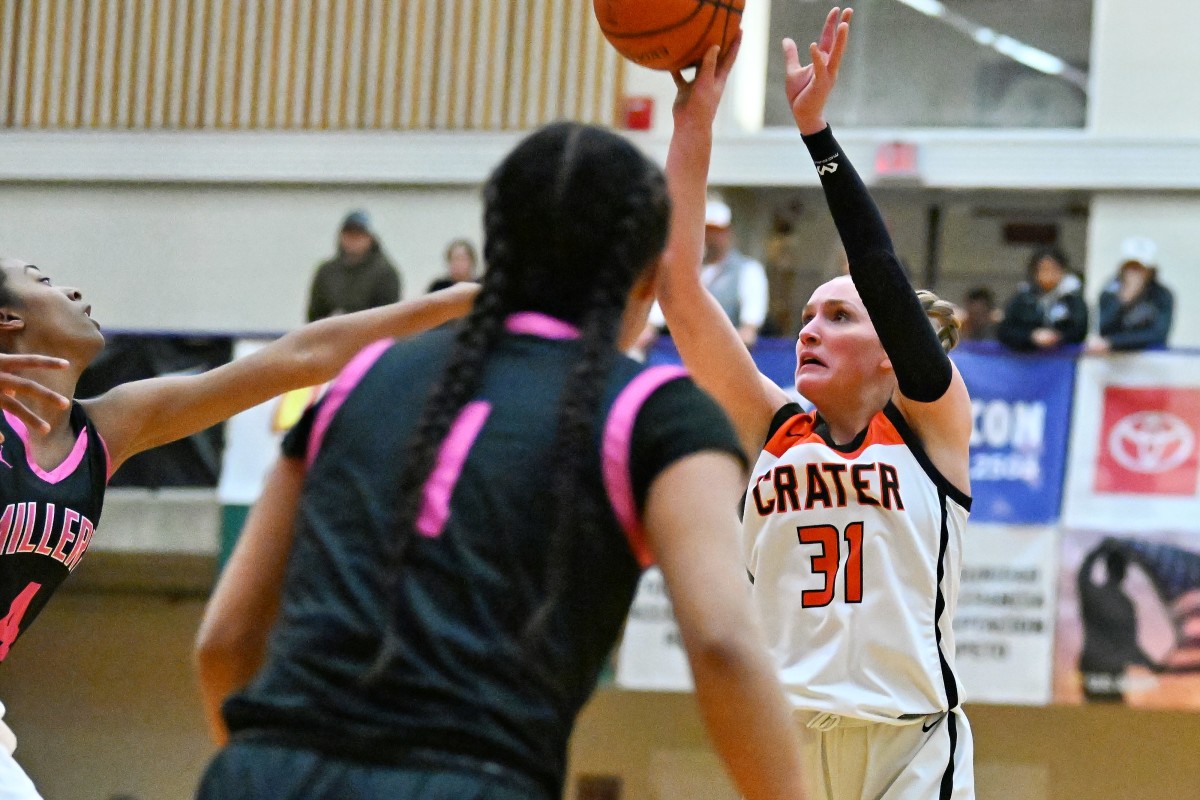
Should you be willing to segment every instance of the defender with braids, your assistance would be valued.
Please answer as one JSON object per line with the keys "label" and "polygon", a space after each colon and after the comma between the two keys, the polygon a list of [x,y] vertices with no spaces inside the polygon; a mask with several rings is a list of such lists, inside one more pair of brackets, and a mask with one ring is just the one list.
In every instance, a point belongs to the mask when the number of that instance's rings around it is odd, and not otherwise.
{"label": "defender with braids", "polygon": [[[824,122],[823,110],[846,45],[851,11],[831,10],[819,43],[810,46],[812,65],[801,67],[794,42],[785,40],[788,99],[815,164],[849,261],[850,273],[817,287],[805,307],[797,347],[796,387],[816,408],[808,414],[758,371],[731,325],[700,283],[698,243],[691,259],[671,259],[659,280],[660,301],[685,364],[729,413],[745,447],[762,450],[751,473],[744,509],[743,559],[780,676],[795,708],[814,797],[832,800],[963,800],[974,797],[970,737],[954,667],[953,615],[956,604],[963,532],[970,506],[968,456],[972,419],[969,393],[946,353],[959,337],[948,304],[909,286],[877,208]],[[711,117],[677,113],[676,136],[686,131],[685,158],[667,164],[680,219],[688,219],[698,242],[712,141]]]}
{"label": "defender with braids", "polygon": [[[202,686],[217,738],[230,740],[204,776],[199,798],[556,798],[562,795],[568,736],[619,634],[643,568],[657,560],[670,587],[706,723],[740,790],[749,798],[803,798],[798,750],[788,710],[753,615],[736,551],[736,505],[744,475],[740,448],[725,416],[678,368],[646,369],[619,353],[643,327],[667,236],[670,205],[662,173],[623,138],[600,128],[561,122],[530,135],[496,169],[484,190],[487,271],[473,311],[462,326],[364,350],[286,441],[284,452],[206,612],[198,647]],[[709,102],[728,74],[713,54],[702,71],[696,102]]]}

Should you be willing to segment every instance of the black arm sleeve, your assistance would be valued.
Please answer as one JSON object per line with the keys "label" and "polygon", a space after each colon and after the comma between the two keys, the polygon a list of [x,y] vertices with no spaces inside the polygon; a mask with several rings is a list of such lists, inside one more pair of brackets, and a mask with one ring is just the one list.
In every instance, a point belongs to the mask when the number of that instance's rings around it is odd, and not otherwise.
{"label": "black arm sleeve", "polygon": [[650,487],[659,474],[677,460],[702,451],[726,452],[736,458],[745,466],[749,465],[731,423],[716,402],[688,378],[667,382],[649,397],[638,414],[632,431],[630,473],[638,511],[643,512]]}
{"label": "black arm sleeve", "polygon": [[840,149],[830,128],[803,138],[818,172],[832,216],[847,254],[851,276],[894,368],[900,390],[905,397],[920,402],[932,402],[943,396],[950,385],[953,373],[950,361],[893,251],[893,245],[881,215],[860,177]]}

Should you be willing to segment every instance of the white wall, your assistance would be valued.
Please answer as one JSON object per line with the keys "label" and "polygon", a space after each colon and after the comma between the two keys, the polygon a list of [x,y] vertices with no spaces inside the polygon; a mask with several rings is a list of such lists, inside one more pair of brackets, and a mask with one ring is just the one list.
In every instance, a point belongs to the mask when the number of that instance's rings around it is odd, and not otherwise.
{"label": "white wall", "polygon": [[339,221],[350,208],[367,208],[385,247],[402,270],[406,297],[419,295],[441,270],[445,243],[461,235],[480,242],[481,206],[475,188],[206,186],[177,185],[15,184],[0,188],[0,253],[39,263],[58,282],[78,286],[93,303],[95,317],[107,328],[268,331],[292,328],[303,320],[309,283],[317,263],[332,254]]}
{"label": "white wall", "polygon": [[[1096,0],[1093,31],[1090,130],[1097,135],[1135,137],[1142,140],[1165,139],[1200,140],[1200,93],[1195,92],[1195,81],[1200,72],[1200,51],[1195,42],[1200,26],[1200,4],[1190,0],[1172,0],[1151,7],[1133,0]],[[1116,269],[1120,240],[1128,235],[1148,235],[1159,243],[1161,280],[1175,291],[1176,311],[1169,343],[1175,346],[1200,346],[1200,321],[1195,313],[1200,301],[1200,275],[1195,267],[1200,258],[1200,194],[1188,191],[1175,194],[1112,193],[1097,193],[1092,199],[1089,233],[1088,286],[1093,300]],[[1148,147],[1130,148],[1129,159],[1135,164]]]}
{"label": "white wall", "polygon": [[1117,194],[1101,194],[1092,199],[1089,236],[1088,295],[1094,302],[1103,286],[1116,272],[1121,239],[1130,235],[1150,236],[1159,246],[1160,280],[1175,292],[1176,309],[1169,344],[1178,347],[1200,347],[1200,268],[1200,197],[1193,194],[1133,196]]}
{"label": "white wall", "polygon": [[1095,0],[1091,62],[1090,128],[1097,134],[1148,137],[1197,137],[1200,133],[1200,96],[1195,85],[1200,72],[1200,50],[1195,43],[1200,28],[1200,4],[1190,0],[1172,0],[1151,4],[1133,0]]}

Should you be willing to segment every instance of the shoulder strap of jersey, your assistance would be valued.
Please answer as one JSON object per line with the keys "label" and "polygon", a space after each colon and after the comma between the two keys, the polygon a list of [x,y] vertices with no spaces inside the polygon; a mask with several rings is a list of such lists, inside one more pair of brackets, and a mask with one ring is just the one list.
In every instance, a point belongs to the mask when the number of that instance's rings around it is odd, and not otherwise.
{"label": "shoulder strap of jersey", "polygon": [[78,401],[73,401],[71,412],[71,423],[74,430],[87,429],[88,444],[85,456],[88,466],[91,483],[92,495],[96,500],[95,514],[98,519],[102,511],[105,493],[110,475],[110,458],[105,441],[84,409]]}
{"label": "shoulder strap of jersey", "polygon": [[631,549],[641,566],[645,568],[653,564],[654,557],[647,541],[644,527],[637,508],[631,471],[631,453],[634,427],[640,410],[653,393],[666,383],[688,376],[683,367],[663,365],[644,369],[623,387],[610,407],[603,431],[602,450],[602,477],[610,504],[625,533]]}
{"label": "shoulder strap of jersey", "polygon": [[906,421],[898,408],[889,401],[883,412],[931,481],[945,494],[966,510],[970,512],[972,498],[953,485],[934,465],[925,450],[919,438]]}

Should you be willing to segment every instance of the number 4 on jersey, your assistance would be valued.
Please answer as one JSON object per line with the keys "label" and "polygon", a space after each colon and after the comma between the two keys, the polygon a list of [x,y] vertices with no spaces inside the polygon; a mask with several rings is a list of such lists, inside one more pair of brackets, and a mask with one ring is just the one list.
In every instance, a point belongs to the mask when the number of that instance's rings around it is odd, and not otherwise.
{"label": "number 4 on jersey", "polygon": [[834,598],[836,578],[840,563],[840,545],[843,537],[849,548],[844,572],[845,588],[845,602],[858,603],[862,602],[863,580],[862,553],[863,535],[863,522],[856,522],[848,524],[843,535],[832,525],[805,526],[797,528],[800,544],[820,546],[820,552],[810,557],[814,574],[824,575],[824,586],[820,589],[802,591],[802,607],[809,608],[828,606]]}
{"label": "number 4 on jersey", "polygon": [[36,582],[30,582],[13,601],[7,614],[0,621],[0,662],[6,657],[12,644],[18,636],[20,631],[20,624],[27,610],[30,603],[42,585]]}

